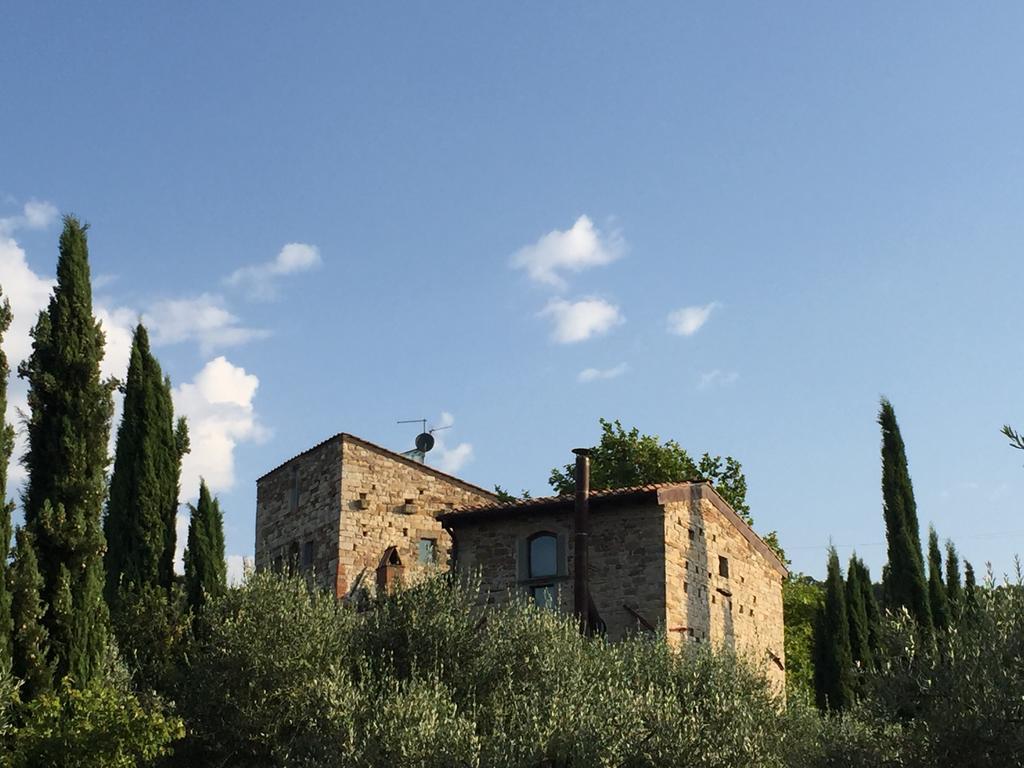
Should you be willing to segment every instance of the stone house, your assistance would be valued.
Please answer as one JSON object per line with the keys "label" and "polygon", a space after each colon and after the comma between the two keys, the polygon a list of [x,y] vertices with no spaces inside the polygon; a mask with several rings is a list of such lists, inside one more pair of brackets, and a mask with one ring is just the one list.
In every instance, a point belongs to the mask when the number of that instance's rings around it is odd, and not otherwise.
{"label": "stone house", "polygon": [[[451,568],[480,575],[489,603],[501,602],[514,592],[524,593],[541,604],[573,611],[573,497],[550,497],[503,504],[493,493],[357,437],[342,432],[296,456],[257,480],[256,568],[305,571],[322,587],[343,598],[358,584],[376,579],[385,588],[396,579],[412,580],[427,572]],[[728,646],[763,665],[772,680],[784,684],[782,581],[787,568],[707,482],[693,482],[645,486],[590,493],[589,596],[610,640],[634,631],[666,631],[675,642],[705,642]]]}
{"label": "stone house", "polygon": [[[784,643],[782,583],[788,571],[776,555],[705,481],[594,491],[590,493],[589,593],[608,638],[614,640],[634,631],[667,631],[671,640],[725,645],[761,665],[775,683],[784,684]],[[537,602],[573,612],[573,496],[534,498],[512,504],[491,502],[444,512],[439,518],[455,542],[454,568],[480,574],[489,603],[502,602],[513,591],[526,592]]]}
{"label": "stone house", "polygon": [[497,497],[491,492],[352,435],[341,432],[285,462],[257,480],[255,568],[309,572],[317,584],[343,598],[360,578],[372,581],[380,564],[389,564],[411,578],[419,572],[447,568],[451,557],[451,540],[437,516],[458,507],[495,502]]}

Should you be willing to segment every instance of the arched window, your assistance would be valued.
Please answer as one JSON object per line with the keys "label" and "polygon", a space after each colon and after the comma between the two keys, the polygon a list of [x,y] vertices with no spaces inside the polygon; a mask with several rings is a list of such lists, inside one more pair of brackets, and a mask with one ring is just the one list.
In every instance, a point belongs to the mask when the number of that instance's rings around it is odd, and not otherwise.
{"label": "arched window", "polygon": [[529,537],[529,557],[528,572],[530,578],[540,578],[557,575],[557,535],[547,532],[541,532]]}
{"label": "arched window", "polygon": [[[558,573],[558,555],[557,536],[549,532],[540,532],[531,536],[528,541],[528,575],[531,580],[537,579],[554,578]],[[554,583],[532,584],[529,591],[536,604],[542,607],[555,607],[556,601],[556,589]]]}

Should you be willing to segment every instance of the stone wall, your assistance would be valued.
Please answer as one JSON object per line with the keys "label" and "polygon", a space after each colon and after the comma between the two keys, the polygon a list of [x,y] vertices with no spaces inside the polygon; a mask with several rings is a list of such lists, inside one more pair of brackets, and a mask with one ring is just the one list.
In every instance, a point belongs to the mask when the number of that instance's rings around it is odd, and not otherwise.
{"label": "stone wall", "polygon": [[666,574],[667,613],[670,636],[728,647],[760,666],[780,689],[784,686],[784,634],[782,592],[782,574],[777,565],[759,551],[727,515],[733,514],[707,490],[688,501],[673,501],[665,504]]}
{"label": "stone wall", "polygon": [[[451,540],[436,518],[437,514],[457,508],[492,503],[496,498],[492,493],[348,435],[342,435],[340,524],[336,538],[337,546],[336,594],[345,595],[360,572],[372,583],[379,561],[387,547],[396,546],[407,578],[414,579],[424,573],[438,569],[445,570],[450,566]],[[434,541],[436,548],[436,562],[420,562],[420,540]]]}
{"label": "stone wall", "polygon": [[[342,468],[341,459],[341,436],[331,439],[303,453],[259,479],[257,485],[255,564],[257,570],[274,569],[300,569],[313,574],[316,583],[326,589],[333,588],[338,562],[338,539]],[[312,554],[312,562],[304,562],[303,554]]]}
{"label": "stone wall", "polygon": [[[447,524],[453,530],[456,541],[456,565],[461,572],[480,574],[487,603],[503,603],[511,593],[529,594],[530,587],[553,582],[559,589],[558,608],[573,612],[573,593],[574,543],[572,539],[572,508],[565,509],[530,512],[527,508],[508,515],[477,518],[452,516]],[[629,506],[592,505],[590,547],[591,596],[611,640],[620,639],[629,632],[645,628],[637,615],[654,628],[664,624],[665,603],[663,511],[656,503]],[[559,576],[530,580],[525,565],[527,543],[532,535],[550,531],[558,536]]]}

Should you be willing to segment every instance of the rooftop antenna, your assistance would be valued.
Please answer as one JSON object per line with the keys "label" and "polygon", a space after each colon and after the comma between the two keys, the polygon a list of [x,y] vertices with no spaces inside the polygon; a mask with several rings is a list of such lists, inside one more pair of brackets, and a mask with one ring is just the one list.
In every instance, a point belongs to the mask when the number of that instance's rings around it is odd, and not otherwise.
{"label": "rooftop antenna", "polygon": [[407,453],[419,452],[421,461],[425,458],[425,454],[431,450],[435,444],[434,432],[451,428],[452,425],[431,428],[427,430],[427,419],[413,419],[411,420],[400,420],[396,422],[397,424],[413,423],[421,424],[421,432],[415,439],[415,450]]}

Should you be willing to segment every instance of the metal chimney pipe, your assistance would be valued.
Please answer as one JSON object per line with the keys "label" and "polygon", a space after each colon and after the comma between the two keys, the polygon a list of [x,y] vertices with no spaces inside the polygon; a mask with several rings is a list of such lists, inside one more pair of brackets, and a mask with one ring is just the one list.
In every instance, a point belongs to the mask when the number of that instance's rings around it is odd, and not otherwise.
{"label": "metal chimney pipe", "polygon": [[589,588],[589,535],[590,449],[580,448],[572,451],[576,455],[575,470],[574,543],[574,612],[580,622],[582,632],[589,633],[590,629],[589,605],[590,601]]}

